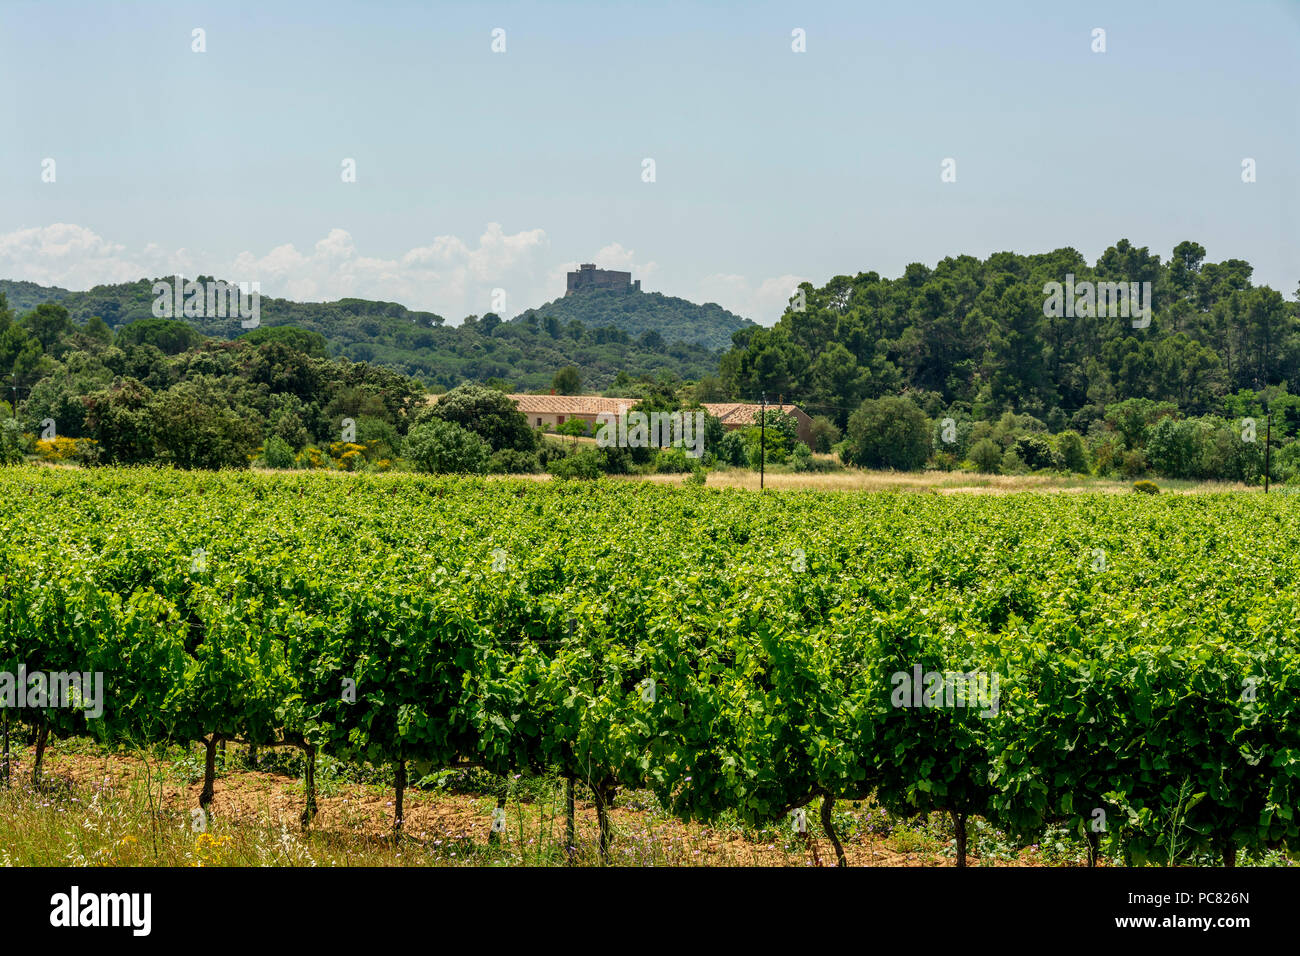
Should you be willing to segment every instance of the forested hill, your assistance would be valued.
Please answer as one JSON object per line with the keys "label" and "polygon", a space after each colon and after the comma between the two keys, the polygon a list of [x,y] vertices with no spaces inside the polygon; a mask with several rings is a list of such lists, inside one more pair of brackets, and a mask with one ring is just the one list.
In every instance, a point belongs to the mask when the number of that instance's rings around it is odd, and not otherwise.
{"label": "forested hill", "polygon": [[[775,326],[746,332],[722,361],[722,386],[734,397],[793,395],[813,413],[822,412],[842,423],[864,399],[908,392],[927,412],[988,419],[1007,411],[1032,414],[1056,430],[1067,427],[1084,431],[1103,414],[1103,406],[1131,398],[1171,403],[1187,415],[1221,411],[1226,395],[1273,386],[1300,395],[1300,325],[1296,305],[1271,288],[1252,285],[1252,266],[1244,260],[1205,262],[1206,249],[1193,242],[1181,242],[1167,261],[1122,239],[1091,265],[1072,247],[1034,256],[1000,252],[983,261],[971,256],[948,257],[933,267],[912,263],[897,280],[871,272],[833,278],[820,289],[804,283],[804,311],[788,310]],[[1151,282],[1153,311],[1148,326],[1135,328],[1132,318],[1045,315],[1047,282],[1065,283],[1070,274],[1076,282]]]}
{"label": "forested hill", "polygon": [[522,313],[511,323],[545,321],[549,316],[565,324],[576,319],[588,327],[613,326],[635,337],[653,331],[669,342],[679,341],[701,345],[716,351],[731,347],[733,332],[756,326],[751,320],[743,318],[713,303],[700,305],[680,298],[645,292],[593,289],[576,292]]}
{"label": "forested hill", "polygon": [[0,293],[5,295],[8,307],[21,314],[32,310],[38,305],[48,302],[62,302],[78,294],[66,289],[52,286],[48,287],[29,281],[0,280]]}
{"label": "forested hill", "polygon": [[[303,303],[263,295],[260,301],[260,323],[265,327],[290,325],[322,335],[330,355],[380,364],[435,385],[452,387],[466,381],[498,380],[519,391],[549,386],[557,370],[576,366],[584,388],[608,388],[623,371],[630,376],[669,374],[694,380],[717,371],[718,349],[672,341],[650,330],[634,335],[613,326],[601,328],[569,319],[547,323],[523,321],[504,323],[496,316],[469,317],[458,327],[448,327],[438,314],[410,310],[396,303],[350,298],[326,303]],[[152,316],[154,280],[144,279],[132,283],[98,286],[82,292],[0,279],[0,292],[20,316],[42,302],[56,302],[64,306],[79,325],[98,315],[113,330]],[[186,318],[203,335],[231,339],[245,332],[237,318]]]}

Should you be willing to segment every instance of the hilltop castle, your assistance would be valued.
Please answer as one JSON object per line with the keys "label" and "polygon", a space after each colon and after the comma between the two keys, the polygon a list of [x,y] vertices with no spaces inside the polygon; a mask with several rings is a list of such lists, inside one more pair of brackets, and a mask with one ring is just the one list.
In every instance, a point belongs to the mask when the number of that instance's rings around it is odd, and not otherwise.
{"label": "hilltop castle", "polygon": [[566,295],[589,289],[612,289],[622,291],[640,291],[640,280],[632,281],[630,272],[597,269],[596,264],[581,264],[577,272],[567,272],[567,286]]}

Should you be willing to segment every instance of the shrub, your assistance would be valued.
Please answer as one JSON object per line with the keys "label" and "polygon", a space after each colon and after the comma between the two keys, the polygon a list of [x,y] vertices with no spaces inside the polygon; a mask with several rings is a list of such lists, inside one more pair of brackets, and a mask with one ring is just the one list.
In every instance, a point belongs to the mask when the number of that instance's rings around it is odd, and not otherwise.
{"label": "shrub", "polygon": [[71,459],[75,452],[76,443],[74,439],[60,436],[50,439],[41,439],[36,441],[36,447],[37,453],[42,461],[51,462],[62,462]]}
{"label": "shrub", "polygon": [[732,430],[726,432],[717,447],[716,452],[717,460],[728,465],[739,467],[744,466],[747,462],[744,435],[740,430]]}
{"label": "shrub", "polygon": [[1139,480],[1133,484],[1133,491],[1146,494],[1158,494],[1160,490],[1158,486],[1153,482],[1149,480]]}
{"label": "shrub", "polygon": [[357,443],[340,441],[331,443],[329,447],[329,453],[334,466],[341,470],[352,472],[361,470],[365,465],[367,460],[365,455],[366,447]]}
{"label": "shrub", "polygon": [[307,469],[318,469],[326,467],[326,459],[319,448],[309,445],[300,450],[295,457],[295,466]]}
{"label": "shrub", "polygon": [[487,442],[478,435],[448,421],[433,419],[412,428],[406,439],[405,454],[418,470],[429,473],[481,473],[486,470],[491,451]]}
{"label": "shrub", "polygon": [[[768,408],[762,419],[765,427],[755,424],[727,435],[736,434],[743,443],[743,451],[733,463],[748,466],[757,471],[760,467],[760,459],[765,453],[767,465],[787,462],[791,448],[800,441],[797,436],[797,422],[793,415],[786,414],[777,409]],[[726,453],[733,454],[732,449],[728,448]]]}
{"label": "shrub", "polygon": [[597,453],[600,460],[600,469],[607,474],[626,474],[632,470],[634,459],[630,449],[612,445],[597,449]]}
{"label": "shrub", "polygon": [[997,421],[986,428],[978,427],[986,423],[977,423],[972,430],[972,438],[989,437],[1004,449],[1014,443],[1016,438],[1024,434],[1044,434],[1047,430],[1046,425],[1040,420],[1029,414],[1017,414],[1007,410]]}
{"label": "shrub", "polygon": [[991,474],[997,472],[1002,458],[1002,451],[995,442],[987,438],[982,438],[973,445],[970,451],[970,460],[981,473]]}
{"label": "shrub", "polygon": [[1017,453],[1014,447],[1006,450],[1001,459],[1000,466],[1000,470],[1003,474],[1010,475],[1024,474],[1029,470],[1027,466]]}
{"label": "shrub", "polygon": [[768,408],[762,413],[766,441],[769,447],[769,459],[774,436],[779,436],[779,443],[785,447],[790,447],[798,441],[797,433],[798,421],[792,414],[784,413],[780,409]]}
{"label": "shrub", "polygon": [[[1216,461],[1216,432],[1222,420],[1207,418],[1194,418],[1181,420],[1165,417],[1156,422],[1149,430],[1145,453],[1148,466],[1158,474],[1176,478],[1209,478],[1228,477],[1220,472],[1226,469],[1226,465]],[[1225,445],[1230,459],[1240,437],[1235,435]]]}
{"label": "shrub", "polygon": [[365,447],[365,456],[368,461],[375,461],[382,458],[393,458],[401,444],[401,440],[394,425],[384,419],[374,416],[361,416],[356,421],[356,441]]}
{"label": "shrub", "polygon": [[543,470],[549,471],[550,463],[570,456],[571,450],[569,444],[541,439],[537,452],[539,467]]}
{"label": "shrub", "polygon": [[1120,465],[1120,472],[1126,478],[1136,478],[1145,474],[1147,470],[1147,463],[1144,453],[1140,450],[1135,449],[1124,453]]}
{"label": "shrub", "polygon": [[665,448],[659,450],[656,463],[656,469],[657,473],[679,474],[691,471],[694,459],[689,458],[683,448]]}
{"label": "shrub", "polygon": [[487,472],[494,474],[518,474],[535,473],[539,471],[540,467],[537,454],[510,449],[502,449],[495,452],[490,456],[487,466]]}
{"label": "shrub", "polygon": [[835,444],[841,440],[841,430],[826,416],[820,415],[813,417],[811,425],[811,439],[813,443],[813,450],[820,453],[827,453],[831,452]]}
{"label": "shrub", "polygon": [[813,458],[811,449],[806,445],[799,441],[792,450],[790,458],[794,472],[808,472],[813,470]]}
{"label": "shrub", "polygon": [[1273,457],[1273,463],[1277,478],[1288,483],[1295,483],[1300,480],[1300,441],[1294,441],[1279,449]]}
{"label": "shrub", "polygon": [[573,479],[590,480],[599,478],[602,473],[600,466],[601,462],[600,457],[595,449],[587,448],[575,453],[553,461],[548,466],[548,472],[557,479]]}
{"label": "shrub", "polygon": [[819,456],[810,454],[805,460],[801,455],[798,461],[794,461],[794,455],[792,455],[792,465],[796,471],[811,473],[829,473],[843,471],[846,467],[839,457],[829,456]]}
{"label": "shrub", "polygon": [[15,419],[9,418],[0,423],[0,464],[17,464],[23,462],[25,457],[24,449],[25,439],[19,424]]}
{"label": "shrub", "polygon": [[1240,423],[1221,419],[1208,419],[1214,428],[1206,449],[1205,477],[1210,479],[1254,483],[1263,474],[1264,443],[1262,435],[1256,442],[1243,441]]}
{"label": "shrub", "polygon": [[1108,476],[1118,467],[1122,458],[1122,448],[1120,440],[1116,434],[1095,439],[1092,454],[1094,466],[1094,473],[1100,476]]}
{"label": "shrub", "polygon": [[84,438],[77,440],[72,458],[74,462],[83,467],[90,467],[99,464],[100,458],[100,450],[99,443],[92,439]]}
{"label": "shrub", "polygon": [[932,457],[932,463],[935,468],[946,472],[951,471],[958,466],[958,459],[956,455],[947,451],[936,451]]}
{"label": "shrub", "polygon": [[[958,419],[955,414],[942,415],[933,422],[932,433],[932,446],[936,460],[942,462],[946,456],[948,460],[955,462],[960,460],[968,454],[975,429],[974,423],[965,419]],[[944,424],[950,418],[952,422],[950,427]]]}
{"label": "shrub", "polygon": [[747,463],[753,469],[758,471],[764,457],[767,465],[785,463],[789,453],[782,437],[769,430],[766,435],[760,435],[760,430],[757,426],[744,429]]}
{"label": "shrub", "polygon": [[1055,436],[1055,452],[1054,465],[1062,470],[1070,472],[1087,474],[1090,470],[1088,462],[1087,450],[1081,435],[1074,431],[1066,430]]}
{"label": "shrub", "polygon": [[924,413],[907,398],[888,396],[880,399],[868,399],[850,416],[848,428],[848,445],[846,462],[863,467],[905,470],[918,470],[924,466],[930,452],[930,435],[928,422]]}
{"label": "shrub", "polygon": [[295,456],[293,450],[285,440],[278,435],[272,435],[264,444],[262,455],[263,461],[268,468],[279,469],[291,469],[295,467]]}
{"label": "shrub", "polygon": [[1016,454],[1030,470],[1036,471],[1053,467],[1055,458],[1053,449],[1049,441],[1040,434],[1020,436],[1013,445]]}

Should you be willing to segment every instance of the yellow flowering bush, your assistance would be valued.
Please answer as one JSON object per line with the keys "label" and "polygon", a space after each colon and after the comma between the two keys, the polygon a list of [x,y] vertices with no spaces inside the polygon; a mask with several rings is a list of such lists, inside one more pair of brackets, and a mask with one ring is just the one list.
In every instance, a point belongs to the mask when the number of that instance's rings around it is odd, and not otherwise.
{"label": "yellow flowering bush", "polygon": [[366,445],[350,442],[333,442],[330,446],[330,455],[336,467],[342,470],[355,471],[363,467],[366,461]]}
{"label": "yellow flowering bush", "polygon": [[77,439],[60,436],[50,439],[40,439],[36,441],[36,450],[41,460],[49,462],[64,462],[72,459],[76,452],[77,446]]}

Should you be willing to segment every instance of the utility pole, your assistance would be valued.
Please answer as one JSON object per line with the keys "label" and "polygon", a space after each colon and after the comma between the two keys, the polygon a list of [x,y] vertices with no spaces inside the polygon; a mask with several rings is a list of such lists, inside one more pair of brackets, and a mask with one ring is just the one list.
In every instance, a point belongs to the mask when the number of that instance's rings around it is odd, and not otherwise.
{"label": "utility pole", "polygon": [[761,393],[760,430],[760,492],[764,487],[765,463],[765,411],[766,405],[765,396],[765,392]]}

